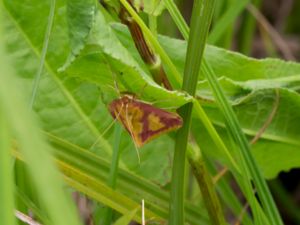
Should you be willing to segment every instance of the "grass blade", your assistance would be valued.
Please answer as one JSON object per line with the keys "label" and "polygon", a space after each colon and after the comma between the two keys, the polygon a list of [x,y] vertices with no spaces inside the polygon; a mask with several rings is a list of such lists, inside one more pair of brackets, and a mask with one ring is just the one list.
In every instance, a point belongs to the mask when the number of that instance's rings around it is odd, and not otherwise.
{"label": "grass blade", "polygon": [[[75,208],[71,201],[70,196],[67,195],[63,188],[63,183],[61,178],[50,157],[49,146],[46,144],[39,131],[31,113],[24,103],[20,91],[16,88],[15,75],[13,70],[11,67],[7,57],[3,57],[5,53],[1,51],[0,53],[1,61],[1,66],[5,73],[1,73],[0,92],[1,109],[9,116],[9,124],[14,132],[14,136],[18,142],[18,146],[23,153],[27,163],[27,167],[41,201],[41,204],[47,212],[53,224],[61,225],[65,225],[67,220],[69,224],[79,225],[80,223],[76,213]],[[4,36],[1,28],[0,33],[0,38]],[[5,42],[1,40],[0,50],[2,50],[2,43]],[[2,3],[1,5],[0,10],[3,11]],[[0,27],[2,28],[2,23],[0,23]]]}
{"label": "grass blade", "polygon": [[229,8],[225,13],[225,14],[221,16],[213,29],[209,35],[208,40],[208,42],[212,44],[216,44],[219,40],[224,34],[228,28],[229,26],[233,26],[234,21],[236,21],[236,19],[239,15],[245,8],[249,1],[250,0],[236,0],[235,2],[231,4]]}
{"label": "grass blade", "polygon": [[[114,139],[113,154],[112,159],[109,176],[108,178],[108,182],[107,183],[110,188],[115,189],[117,177],[118,175],[118,169],[120,153],[120,142],[121,138],[122,130],[123,129],[119,123],[115,123]],[[103,218],[104,224],[111,224],[112,215],[113,211],[111,208],[107,207],[105,210],[104,215],[104,220]]]}
{"label": "grass blade", "polygon": [[14,216],[14,187],[13,182],[12,165],[11,167],[12,162],[10,154],[11,140],[9,128],[7,122],[7,117],[1,109],[2,108],[0,105],[0,164],[0,203],[1,201],[0,208],[0,224],[12,225],[16,224]]}
{"label": "grass blade", "polygon": [[247,171],[252,178],[255,186],[257,190],[258,195],[261,202],[268,218],[271,224],[277,225],[281,225],[283,224],[279,213],[266,182],[263,177],[262,173],[254,159],[251,153],[250,148],[248,141],[242,131],[236,116],[224,93],[213,72],[209,66],[204,60],[204,64],[203,68],[206,76],[221,110],[223,113],[228,126],[228,128],[232,136],[238,145],[241,153],[242,159],[245,163]]}
{"label": "grass blade", "polygon": [[[183,82],[182,89],[191,95],[194,96],[199,73],[200,69],[201,61],[205,45],[207,35],[210,25],[215,1],[200,1],[194,1],[191,24],[191,30],[189,38]],[[171,190],[171,197],[169,219],[169,224],[177,224],[179,225],[184,224],[184,189],[185,159],[188,140],[193,103],[188,103],[178,110],[179,114],[182,116],[184,123],[182,128],[177,133],[176,137],[174,157],[172,173]]]}
{"label": "grass blade", "polygon": [[[255,30],[256,26],[256,21],[255,19],[248,11],[242,22],[240,39],[239,40],[239,50],[244,54],[248,54],[249,56],[251,50],[252,44],[254,37]],[[262,1],[260,0],[254,0],[250,2],[257,7],[259,7],[260,6]]]}
{"label": "grass blade", "polygon": [[37,92],[40,80],[44,66],[46,56],[49,42],[51,32],[54,19],[55,10],[56,0],[52,0],[49,14],[47,27],[44,39],[43,47],[41,55],[39,67],[37,73],[35,77],[33,86],[32,93],[29,105],[31,109],[33,107]]}

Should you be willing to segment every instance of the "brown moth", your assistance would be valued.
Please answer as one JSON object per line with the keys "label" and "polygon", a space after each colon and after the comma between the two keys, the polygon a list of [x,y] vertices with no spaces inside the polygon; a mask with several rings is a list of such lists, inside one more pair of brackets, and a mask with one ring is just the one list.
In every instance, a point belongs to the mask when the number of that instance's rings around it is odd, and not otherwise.
{"label": "brown moth", "polygon": [[183,122],[181,117],[176,113],[167,111],[153,106],[144,102],[135,99],[129,95],[125,95],[118,99],[112,101],[109,105],[109,110],[112,116],[119,121],[130,134],[137,147],[141,147],[146,143],[159,136],[166,133],[177,129],[181,127]]}

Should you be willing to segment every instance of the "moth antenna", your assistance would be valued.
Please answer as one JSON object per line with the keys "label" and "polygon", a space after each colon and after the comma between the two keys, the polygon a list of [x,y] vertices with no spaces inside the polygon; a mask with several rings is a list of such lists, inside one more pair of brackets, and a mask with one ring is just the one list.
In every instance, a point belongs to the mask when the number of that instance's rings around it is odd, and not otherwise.
{"label": "moth antenna", "polygon": [[118,119],[120,115],[121,111],[121,109],[116,116],[116,118],[111,122],[107,128],[105,128],[105,129],[101,134],[91,146],[89,149],[90,150],[92,150],[99,141],[101,138],[102,137],[108,132]]}
{"label": "moth antenna", "polygon": [[[114,80],[114,83],[115,89],[118,93],[119,96],[121,96],[118,84],[116,80]],[[116,79],[116,76],[115,77]]]}
{"label": "moth antenna", "polygon": [[143,225],[147,224],[145,222],[145,212],[144,199],[142,199],[142,225]]}
{"label": "moth antenna", "polygon": [[[128,105],[126,105],[125,107],[126,109],[125,108],[126,113],[125,111],[126,117],[126,121],[129,127],[129,131],[132,138],[135,139],[133,138],[134,136],[132,132],[133,127],[131,123],[128,119]],[[141,164],[140,156],[137,145],[136,144],[134,140],[133,141],[137,155],[139,164]]]}
{"label": "moth antenna", "polygon": [[[117,76],[111,67],[111,65],[105,58],[104,60],[106,61],[109,68],[111,72],[112,77],[114,81],[114,90],[115,90],[117,91],[119,96],[120,96],[120,90],[118,86],[117,80]],[[110,84],[109,86],[111,86]]]}
{"label": "moth antenna", "polygon": [[[114,90],[115,92],[116,90],[116,86],[115,85],[107,84],[106,86]],[[119,93],[119,90],[116,91]]]}

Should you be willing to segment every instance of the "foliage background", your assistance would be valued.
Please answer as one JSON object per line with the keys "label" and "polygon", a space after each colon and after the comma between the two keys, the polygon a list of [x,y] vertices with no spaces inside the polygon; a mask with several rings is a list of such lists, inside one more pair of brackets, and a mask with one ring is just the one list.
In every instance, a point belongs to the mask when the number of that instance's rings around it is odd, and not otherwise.
{"label": "foliage background", "polygon": [[[51,8],[51,1],[28,1],[5,1],[1,14],[2,37],[6,53],[2,54],[3,62],[10,62],[13,68],[3,70],[5,74],[1,78],[1,108],[9,123],[8,136],[15,138],[21,143],[14,148],[19,148],[30,166],[26,168],[20,160],[15,162],[15,181],[19,195],[15,204],[20,211],[35,207],[35,212],[44,222],[50,219],[58,224],[63,224],[61,217],[67,218],[63,209],[53,210],[54,206],[61,205],[56,202],[46,210],[46,206],[50,200],[46,197],[55,195],[62,202],[61,207],[73,208],[68,198],[62,197],[60,176],[52,172],[51,157],[37,154],[37,149],[47,149],[50,145],[65,179],[70,186],[86,194],[97,202],[106,204],[123,214],[134,211],[138,206],[142,195],[149,203],[149,215],[165,218],[167,211],[167,192],[171,174],[173,143],[173,135],[160,137],[140,150],[141,163],[138,162],[134,147],[128,135],[124,133],[120,144],[122,151],[120,162],[121,171],[118,177],[118,184],[115,191],[107,189],[106,181],[115,138],[112,129],[101,135],[112,122],[105,105],[119,95],[113,85],[117,76],[119,89],[140,93],[145,81],[148,87],[143,90],[141,98],[163,108],[176,108],[192,100],[181,92],[169,92],[161,88],[150,79],[148,69],[141,60],[125,27],[117,23],[111,23],[111,29],[100,14],[95,14],[96,7],[93,1],[87,1],[81,11],[86,19],[77,28],[76,17],[67,13],[66,1],[57,1],[55,6],[52,29],[48,38],[49,43],[46,53],[44,39],[50,19],[46,16]],[[224,49],[230,49],[259,58],[270,56],[280,58],[292,55],[295,62],[299,57],[299,27],[297,21],[300,4],[296,1],[263,1],[260,7],[262,12],[279,33],[288,47],[284,52],[278,50],[278,39],[274,40],[259,26],[243,38],[243,18],[248,15],[246,10],[230,24],[227,31],[214,44],[222,48],[207,46],[205,56],[212,66],[225,92],[233,106],[243,129],[250,139],[256,134],[268,118],[278,97],[279,103],[272,121],[257,143],[253,145],[253,153],[266,178],[271,179],[270,184],[276,196],[287,224],[297,224],[299,220],[297,205],[299,206],[299,172],[295,169],[288,173],[283,171],[287,171],[300,165],[299,138],[300,103],[299,94],[299,64],[273,59],[256,60]],[[182,38],[165,10],[158,22],[158,32],[170,37],[159,37],[160,42],[180,72],[183,73],[186,50],[186,42],[171,37]],[[231,149],[235,148],[226,131],[224,119],[217,107],[206,80],[201,76],[197,88],[197,94],[207,113],[226,143]],[[206,157],[220,163],[228,163],[224,153],[217,148],[199,120],[195,115],[192,130],[196,133],[202,132],[195,137]],[[208,220],[204,210],[199,211],[197,207],[204,207],[198,197],[199,193],[194,187],[189,198],[187,217],[189,221],[197,221],[198,217]],[[41,77],[33,107],[35,114],[26,116],[27,108],[32,99],[32,84],[40,70]],[[192,4],[184,1],[177,2],[188,22]],[[43,132],[44,138],[35,137],[36,127],[25,122],[34,120],[34,116]],[[96,219],[101,214],[102,206],[98,204],[93,204]],[[77,220],[74,208],[68,221]],[[250,36],[251,43],[248,47],[242,46]],[[57,189],[53,188],[46,188],[49,183],[57,184]],[[15,149],[13,155],[19,159],[23,158]],[[222,7],[229,8],[235,5],[229,2]],[[211,33],[220,21],[215,19]],[[28,184],[29,179],[33,179],[33,185]],[[81,7],[79,1],[73,7]],[[44,67],[40,67],[44,55]],[[35,189],[41,190],[37,195]],[[140,218],[136,212],[136,219]]]}

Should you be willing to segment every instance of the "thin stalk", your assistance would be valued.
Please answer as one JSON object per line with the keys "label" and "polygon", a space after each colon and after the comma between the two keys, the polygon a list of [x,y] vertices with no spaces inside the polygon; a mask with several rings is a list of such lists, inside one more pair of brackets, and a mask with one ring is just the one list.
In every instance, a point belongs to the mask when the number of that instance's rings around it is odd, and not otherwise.
{"label": "thin stalk", "polygon": [[[200,119],[209,133],[211,137],[217,146],[220,150],[224,151],[225,154],[230,162],[232,163],[232,167],[238,172],[240,172],[240,168],[239,167],[233,158],[231,154],[222,140],[215,129],[213,125],[198,101],[194,101],[194,111],[195,113]],[[185,40],[188,40],[189,36],[189,28],[185,22],[178,9],[172,0],[165,0],[165,4],[174,21],[181,33]]]}
{"label": "thin stalk", "polygon": [[[225,174],[223,174],[221,179],[220,179],[216,182],[214,179],[214,183],[215,187],[218,191],[218,192],[221,196],[226,206],[228,206],[231,210],[236,216],[240,215],[243,210],[243,207],[238,197],[230,185],[231,176],[229,181],[229,178],[228,180]],[[205,159],[206,164],[210,172],[210,174],[214,174],[218,173],[214,178],[219,175],[218,171],[216,169],[214,164],[211,160],[207,159]],[[249,215],[246,211],[245,214],[241,220],[241,224],[248,225],[254,224]]]}
{"label": "thin stalk", "polygon": [[189,144],[189,151],[187,151],[187,156],[193,171],[193,173],[196,178],[201,191],[204,203],[208,212],[210,218],[211,224],[216,225],[220,224],[225,225],[225,220],[222,208],[215,190],[215,187],[210,174],[207,168],[204,160],[201,154],[201,152],[197,145],[193,144]]}
{"label": "thin stalk", "polygon": [[[140,55],[146,65],[148,65],[149,71],[150,71],[155,82],[169,90],[172,90],[172,86],[168,79],[161,62],[159,54],[158,56],[152,47],[148,42],[145,37],[144,33],[138,23],[133,19],[133,15],[130,15],[125,7],[121,7],[119,17],[123,23],[127,26],[131,34],[131,36]],[[156,31],[156,18],[152,16],[149,16],[150,23],[152,26],[152,30]],[[135,8],[132,9],[136,12]]]}
{"label": "thin stalk", "polygon": [[174,3],[173,0],[164,0],[166,7],[171,16],[185,40],[188,40],[189,36],[189,28],[186,23],[180,12]]}
{"label": "thin stalk", "polygon": [[34,104],[38,88],[41,77],[43,70],[46,56],[49,42],[51,32],[54,19],[55,10],[56,0],[52,0],[48,18],[48,22],[44,39],[40,62],[39,67],[34,79],[34,83],[33,85],[31,97],[29,105],[32,110]]}
{"label": "thin stalk", "polygon": [[[252,44],[254,37],[256,25],[256,22],[254,18],[251,14],[247,12],[243,20],[239,37],[239,49],[241,53],[248,55],[251,53]],[[251,3],[257,7],[259,7],[260,6],[262,1],[260,0],[252,0]]]}
{"label": "thin stalk", "polygon": [[0,208],[0,224],[11,225],[16,224],[14,213],[14,193],[13,176],[11,168],[12,159],[10,155],[11,140],[10,131],[9,127],[7,122],[8,120],[4,113],[1,109],[0,112],[0,161],[1,159],[0,166],[0,203],[1,201]]}
{"label": "thin stalk", "polygon": [[208,40],[209,43],[213,44],[217,43],[224,34],[229,27],[229,26],[233,26],[234,21],[235,21],[238,16],[246,6],[248,4],[249,0],[235,0],[235,4],[230,4],[230,6],[228,10],[223,14],[209,35]]}
{"label": "thin stalk", "polygon": [[157,17],[153,15],[149,15],[148,17],[149,23],[149,27],[152,34],[156,37],[157,35]]}
{"label": "thin stalk", "polygon": [[[184,77],[182,86],[182,90],[194,96],[196,89],[199,72],[207,35],[210,25],[213,13],[213,10],[215,1],[197,0],[194,3],[191,22],[191,30],[189,38],[186,60],[184,72]],[[177,132],[175,146],[174,158],[172,171],[171,192],[169,219],[169,225],[180,225],[184,224],[184,202],[185,164],[185,160],[192,112],[193,103],[188,103],[179,109],[178,112],[182,117],[184,122],[183,127]]]}
{"label": "thin stalk", "polygon": [[[115,124],[114,139],[113,152],[111,165],[108,179],[107,183],[110,188],[115,189],[116,185],[116,182],[118,174],[118,169],[120,154],[120,143],[122,132],[122,128],[120,124],[118,123]],[[113,211],[111,208],[107,207],[104,212],[103,215],[104,219],[102,220],[104,221],[103,224],[111,224],[112,217]]]}
{"label": "thin stalk", "polygon": [[132,16],[139,26],[143,31],[145,35],[145,36],[152,45],[153,47],[160,56],[162,60],[169,69],[172,74],[174,79],[168,79],[172,82],[172,86],[176,88],[180,86],[182,79],[182,77],[178,70],[169,57],[160,45],[156,38],[155,37],[147,27],[143,21],[131,6],[126,0],[120,0],[121,3],[131,16]]}

